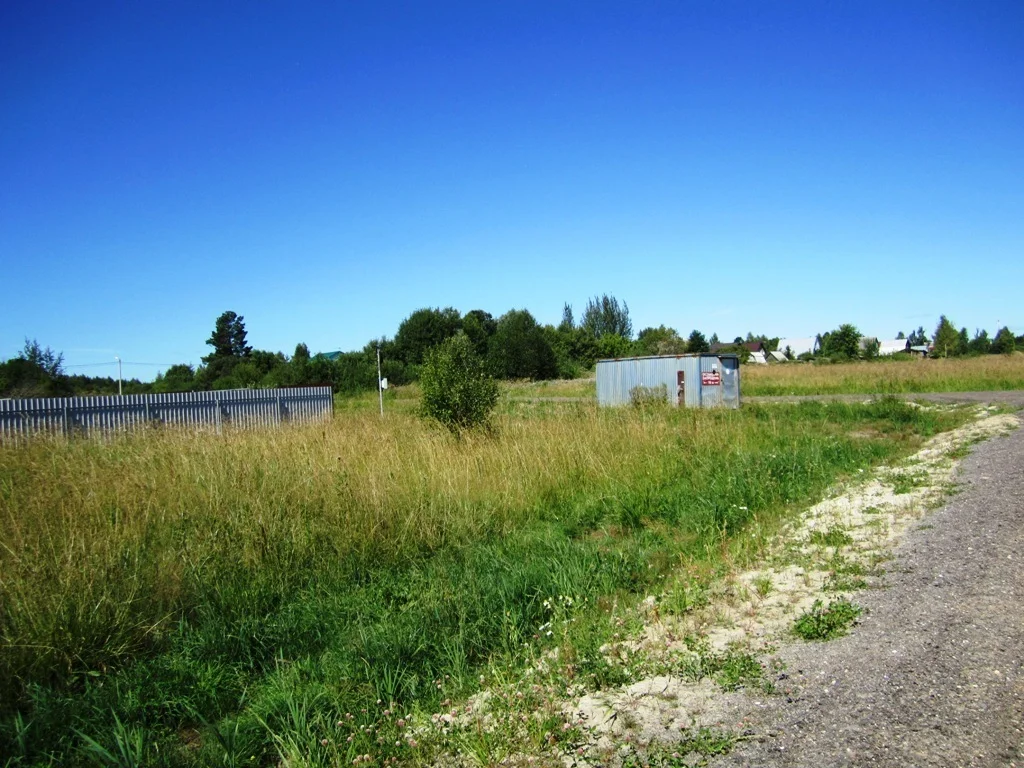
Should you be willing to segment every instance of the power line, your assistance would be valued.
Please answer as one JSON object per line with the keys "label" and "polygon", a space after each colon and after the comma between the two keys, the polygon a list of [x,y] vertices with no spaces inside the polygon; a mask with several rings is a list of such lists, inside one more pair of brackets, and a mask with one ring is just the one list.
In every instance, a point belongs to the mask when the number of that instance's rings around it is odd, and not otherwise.
{"label": "power line", "polygon": [[159,366],[157,367],[168,366],[178,365],[184,363],[160,363],[144,362],[140,362],[122,361],[126,365]]}
{"label": "power line", "polygon": [[[101,362],[79,364],[63,365],[62,368],[74,368],[91,367],[113,365],[117,365],[117,361],[103,361]],[[157,367],[170,367],[181,363],[136,362],[126,361],[122,361],[122,365],[152,366]]]}

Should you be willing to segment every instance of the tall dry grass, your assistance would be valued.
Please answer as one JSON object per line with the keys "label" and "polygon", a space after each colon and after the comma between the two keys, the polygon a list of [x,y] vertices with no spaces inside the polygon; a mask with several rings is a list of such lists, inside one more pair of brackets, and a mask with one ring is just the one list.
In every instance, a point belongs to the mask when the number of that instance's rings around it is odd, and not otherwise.
{"label": "tall dry grass", "polygon": [[1024,388],[1024,354],[1016,353],[1012,355],[990,355],[968,358],[890,360],[840,363],[791,363],[764,366],[748,365],[742,369],[742,394],[752,396],[831,394],[908,393],[1007,390]]}
{"label": "tall dry grass", "polygon": [[[611,494],[637,476],[659,472],[667,446],[678,439],[680,421],[588,408],[533,418],[501,418],[495,435],[468,435],[459,440],[415,418],[357,413],[324,425],[216,435],[163,431],[121,436],[112,440],[37,440],[21,447],[0,447],[0,669],[33,680],[62,679],[77,670],[101,668],[137,651],[159,637],[225,579],[274,580],[297,578],[331,560],[346,568],[367,567],[449,545],[504,534],[523,524],[547,493],[570,485]],[[708,449],[709,440],[742,439],[726,414],[694,414],[685,427],[693,457]]]}

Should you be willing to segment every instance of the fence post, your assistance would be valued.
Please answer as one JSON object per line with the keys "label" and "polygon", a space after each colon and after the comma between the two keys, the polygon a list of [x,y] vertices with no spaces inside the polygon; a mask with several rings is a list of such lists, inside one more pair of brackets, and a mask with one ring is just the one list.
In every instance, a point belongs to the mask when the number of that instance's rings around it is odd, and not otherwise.
{"label": "fence post", "polygon": [[222,434],[222,415],[220,399],[219,395],[215,395],[214,399],[215,405],[215,415],[216,431],[218,435]]}

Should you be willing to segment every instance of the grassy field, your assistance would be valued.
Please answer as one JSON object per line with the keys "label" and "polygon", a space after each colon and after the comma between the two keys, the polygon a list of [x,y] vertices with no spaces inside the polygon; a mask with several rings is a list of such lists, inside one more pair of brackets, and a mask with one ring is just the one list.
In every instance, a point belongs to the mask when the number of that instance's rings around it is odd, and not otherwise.
{"label": "grassy field", "polygon": [[592,373],[589,377],[580,379],[528,382],[508,382],[503,385],[503,395],[508,398],[584,398],[592,400],[596,399],[596,383]]}
{"label": "grassy field", "polygon": [[830,364],[792,363],[766,366],[748,365],[743,367],[741,377],[742,394],[750,396],[833,394],[883,394],[1003,390],[1024,389],[1024,354],[1016,353],[1012,355],[989,355],[971,358],[921,359]]}
{"label": "grassy field", "polygon": [[[540,381],[500,381],[502,411],[509,413],[520,411],[519,401],[554,398],[571,398],[596,402],[596,381],[593,377],[584,379]],[[384,408],[387,413],[414,414],[419,405],[420,390],[418,384],[391,387],[384,394]],[[350,395],[335,395],[335,410],[338,414],[379,410],[378,392],[373,391]]]}
{"label": "grassy field", "polygon": [[[599,411],[590,404],[505,404],[492,432],[456,439],[410,415],[416,403],[408,390],[389,393],[386,419],[357,398],[329,424],[223,435],[160,431],[107,440],[41,441],[0,451],[0,765],[277,765],[340,766],[366,754],[376,764],[391,760],[414,764],[429,761],[437,745],[405,729],[478,689],[478,675],[516,666],[557,645],[581,685],[596,689],[619,681],[597,648],[612,635],[614,607],[659,591],[665,578],[684,571],[695,580],[754,555],[766,537],[796,506],[817,498],[837,479],[912,451],[925,436],[960,423],[962,413],[919,410],[888,400],[871,405],[807,404],[712,412],[667,409]],[[569,738],[540,723],[538,745]],[[562,631],[545,631],[559,617]]]}

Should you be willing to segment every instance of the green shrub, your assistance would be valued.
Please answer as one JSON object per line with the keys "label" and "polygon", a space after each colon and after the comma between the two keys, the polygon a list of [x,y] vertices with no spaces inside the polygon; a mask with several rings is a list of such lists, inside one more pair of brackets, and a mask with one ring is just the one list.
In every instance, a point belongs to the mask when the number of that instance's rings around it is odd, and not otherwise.
{"label": "green shrub", "polygon": [[499,392],[497,383],[485,373],[483,363],[473,350],[471,343],[465,335],[460,333],[429,350],[420,374],[422,392],[421,411],[425,417],[435,419],[455,433],[467,429],[486,425],[497,403]]}

